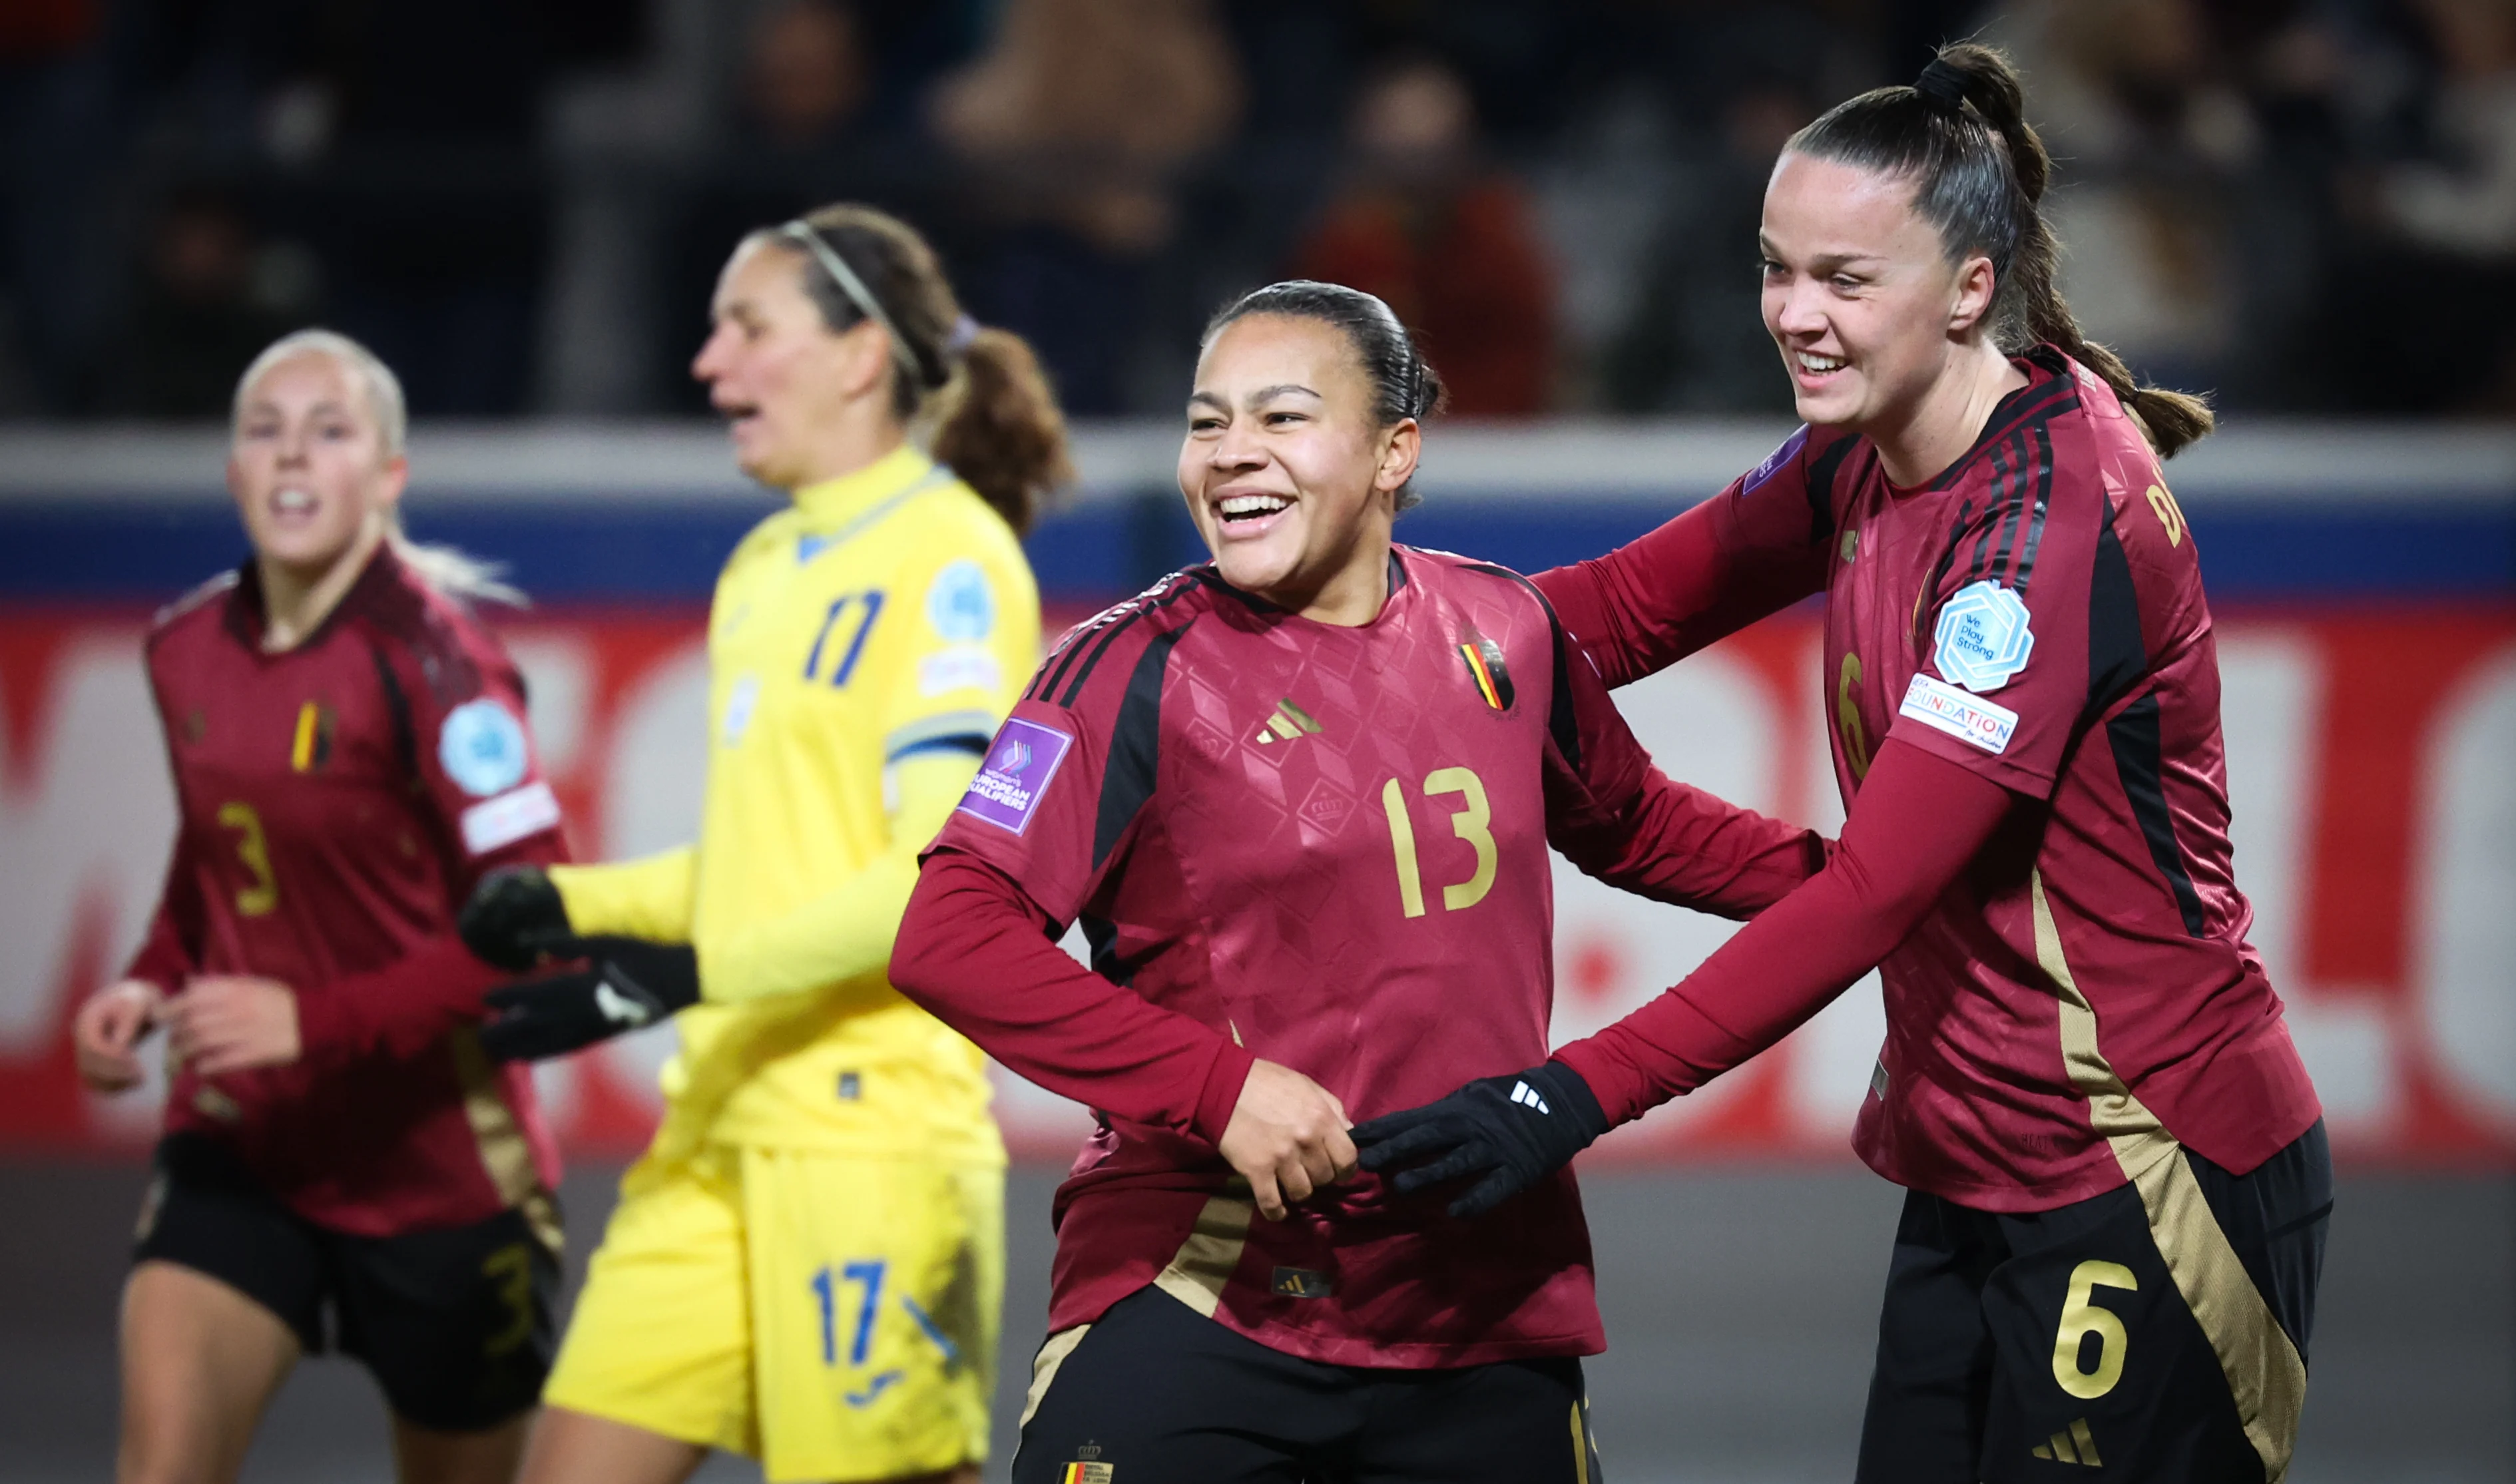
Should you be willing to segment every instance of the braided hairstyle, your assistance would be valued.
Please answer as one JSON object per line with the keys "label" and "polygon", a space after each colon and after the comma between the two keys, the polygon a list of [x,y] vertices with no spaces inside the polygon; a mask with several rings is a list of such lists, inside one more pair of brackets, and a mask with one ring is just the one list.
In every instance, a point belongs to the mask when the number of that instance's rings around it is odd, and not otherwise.
{"label": "braided hairstyle", "polygon": [[2086,339],[2056,284],[2059,245],[2039,207],[2052,176],[2052,157],[2025,116],[2022,78],[2004,53],[1979,43],[1943,46],[1912,85],[1878,88],[1838,105],[1792,136],[1785,148],[1816,158],[1915,180],[1914,209],[1935,227],[1951,263],[1979,253],[1992,264],[1996,286],[1989,318],[1996,345],[2012,355],[2039,342],[2052,344],[2107,381],[2163,457],[2212,432],[2214,418],[2203,398],[2141,384],[2114,352]]}
{"label": "braided hairstyle", "polygon": [[[1313,319],[1340,330],[1354,349],[1372,393],[1374,426],[1386,429],[1405,420],[1429,418],[1442,408],[1446,395],[1443,383],[1419,352],[1410,333],[1382,299],[1345,285],[1295,278],[1245,291],[1219,310],[1208,322],[1199,341],[1201,352],[1229,325],[1250,316],[1265,315]],[[1402,512],[1420,503],[1411,479],[1396,492],[1396,509]]]}
{"label": "braided hairstyle", "polygon": [[1073,478],[1063,414],[1033,351],[1021,337],[1007,330],[979,326],[964,314],[933,249],[910,226],[884,212],[853,203],[821,207],[781,228],[761,228],[745,240],[779,247],[801,258],[801,284],[833,334],[872,318],[881,323],[892,341],[894,408],[903,422],[932,419],[932,454],[984,498],[1019,534],[1027,532],[1046,494]]}

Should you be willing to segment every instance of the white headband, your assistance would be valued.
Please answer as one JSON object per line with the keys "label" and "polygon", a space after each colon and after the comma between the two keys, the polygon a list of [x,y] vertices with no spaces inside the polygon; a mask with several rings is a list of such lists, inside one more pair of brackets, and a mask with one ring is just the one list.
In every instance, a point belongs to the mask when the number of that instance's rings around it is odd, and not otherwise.
{"label": "white headband", "polygon": [[779,229],[781,235],[804,245],[864,317],[876,322],[888,334],[894,358],[920,387],[927,385],[926,374],[904,337],[846,260],[805,221],[795,219]]}

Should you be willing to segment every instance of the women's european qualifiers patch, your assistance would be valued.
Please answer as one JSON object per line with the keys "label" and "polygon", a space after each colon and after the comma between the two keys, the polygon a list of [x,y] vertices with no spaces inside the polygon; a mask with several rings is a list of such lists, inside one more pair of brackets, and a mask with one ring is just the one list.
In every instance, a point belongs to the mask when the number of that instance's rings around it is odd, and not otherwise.
{"label": "women's european qualifiers patch", "polygon": [[1008,719],[957,810],[1019,835],[1026,830],[1036,805],[1073,742],[1070,735],[1020,718]]}

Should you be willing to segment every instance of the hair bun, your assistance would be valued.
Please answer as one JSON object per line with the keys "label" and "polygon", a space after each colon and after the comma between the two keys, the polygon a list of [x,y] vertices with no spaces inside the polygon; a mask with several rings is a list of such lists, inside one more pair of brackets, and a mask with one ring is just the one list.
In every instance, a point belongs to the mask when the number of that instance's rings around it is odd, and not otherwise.
{"label": "hair bun", "polygon": [[1967,74],[1945,61],[1936,58],[1924,67],[1912,86],[1919,95],[1938,111],[1951,116],[1961,112],[1966,101]]}

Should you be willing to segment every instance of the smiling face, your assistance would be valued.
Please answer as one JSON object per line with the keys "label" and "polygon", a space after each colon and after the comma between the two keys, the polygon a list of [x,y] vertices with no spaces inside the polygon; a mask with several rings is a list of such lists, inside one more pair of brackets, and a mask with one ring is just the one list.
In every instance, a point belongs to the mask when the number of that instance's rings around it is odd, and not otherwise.
{"label": "smiling face", "polygon": [[858,403],[870,393],[887,394],[888,343],[880,326],[863,320],[834,335],[801,283],[804,259],[794,250],[756,239],[740,246],[723,271],[712,306],[713,329],[692,365],[694,376],[709,386],[711,403],[731,423],[738,468],[763,484],[789,490],[836,473],[825,450],[833,431],[862,416]]}
{"label": "smiling face", "polygon": [[1797,413],[1807,422],[1869,433],[1906,421],[1980,332],[1994,290],[1992,265],[1978,254],[1951,265],[1935,227],[1914,209],[1912,180],[1785,150],[1768,184],[1761,229],[1764,318],[1792,378]]}
{"label": "smiling face", "polygon": [[1199,359],[1177,475],[1191,514],[1226,580],[1288,609],[1330,622],[1368,623],[1385,598],[1385,567],[1397,493],[1414,470],[1420,436],[1413,418],[1384,428],[1375,422],[1373,390],[1351,339],[1337,326],[1308,318],[1254,313],[1232,322],[1214,336]]}
{"label": "smiling face", "polygon": [[311,349],[271,365],[239,396],[227,479],[252,544],[261,561],[312,579],[381,533],[406,479],[406,460],[387,450],[372,403],[359,376],[329,354]]}

